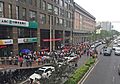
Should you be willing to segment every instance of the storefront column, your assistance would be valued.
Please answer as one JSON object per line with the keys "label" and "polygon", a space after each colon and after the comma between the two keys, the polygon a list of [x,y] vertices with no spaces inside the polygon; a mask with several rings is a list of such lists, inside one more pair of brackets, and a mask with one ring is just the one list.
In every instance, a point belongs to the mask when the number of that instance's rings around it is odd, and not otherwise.
{"label": "storefront column", "polygon": [[15,55],[18,54],[18,36],[17,31],[17,27],[13,27],[12,31],[13,33],[13,56],[17,56]]}
{"label": "storefront column", "polygon": [[37,49],[39,52],[41,47],[40,42],[40,28],[38,26],[37,33]]}
{"label": "storefront column", "polygon": [[65,38],[66,40],[65,35],[65,31],[63,31],[63,43],[65,46]]}
{"label": "storefront column", "polygon": [[[37,47],[36,47],[39,52],[41,48],[41,37],[40,39],[41,36],[40,34],[41,30],[40,32],[41,25],[40,21],[41,22],[39,15],[40,16],[39,12],[37,12],[37,20],[38,24],[37,33]],[[38,8],[37,11],[39,11]]]}
{"label": "storefront column", "polygon": [[[55,30],[53,30],[53,39],[55,39]],[[55,41],[53,41],[53,50],[55,50]]]}
{"label": "storefront column", "polygon": [[70,43],[72,46],[73,42],[73,31],[70,31]]}

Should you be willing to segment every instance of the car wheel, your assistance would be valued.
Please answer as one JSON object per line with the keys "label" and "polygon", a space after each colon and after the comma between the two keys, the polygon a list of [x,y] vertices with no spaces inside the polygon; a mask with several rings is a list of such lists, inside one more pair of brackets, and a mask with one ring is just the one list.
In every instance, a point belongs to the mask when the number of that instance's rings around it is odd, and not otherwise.
{"label": "car wheel", "polygon": [[120,75],[120,72],[117,73]]}

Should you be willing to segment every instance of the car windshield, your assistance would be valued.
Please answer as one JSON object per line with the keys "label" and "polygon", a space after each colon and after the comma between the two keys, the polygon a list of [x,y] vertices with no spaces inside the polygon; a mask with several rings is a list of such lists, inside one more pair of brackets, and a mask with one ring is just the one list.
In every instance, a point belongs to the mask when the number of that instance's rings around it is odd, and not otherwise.
{"label": "car windshield", "polygon": [[116,51],[120,51],[120,49],[116,49]]}
{"label": "car windshield", "polygon": [[68,56],[71,57],[75,57],[72,55]]}
{"label": "car windshield", "polygon": [[42,70],[38,70],[34,72],[37,74],[41,74],[45,71]]}

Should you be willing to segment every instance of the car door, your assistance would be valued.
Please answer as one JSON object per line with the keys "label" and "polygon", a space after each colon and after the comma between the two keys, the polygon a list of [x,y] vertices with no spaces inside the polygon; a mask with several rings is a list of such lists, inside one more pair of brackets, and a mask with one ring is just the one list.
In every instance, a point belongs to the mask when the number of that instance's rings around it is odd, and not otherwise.
{"label": "car door", "polygon": [[46,75],[47,79],[51,74],[50,68],[49,68],[45,70]]}

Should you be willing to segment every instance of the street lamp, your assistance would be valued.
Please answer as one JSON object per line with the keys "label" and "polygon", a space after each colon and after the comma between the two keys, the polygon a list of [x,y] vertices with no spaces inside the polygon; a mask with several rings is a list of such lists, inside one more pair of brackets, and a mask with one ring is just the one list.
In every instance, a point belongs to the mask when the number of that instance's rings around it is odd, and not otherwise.
{"label": "street lamp", "polygon": [[50,19],[50,53],[52,50],[52,39],[51,41],[52,37],[52,32],[51,25],[52,27],[52,23],[51,19],[52,21],[51,17],[51,15],[49,19]]}

